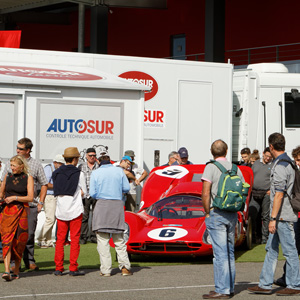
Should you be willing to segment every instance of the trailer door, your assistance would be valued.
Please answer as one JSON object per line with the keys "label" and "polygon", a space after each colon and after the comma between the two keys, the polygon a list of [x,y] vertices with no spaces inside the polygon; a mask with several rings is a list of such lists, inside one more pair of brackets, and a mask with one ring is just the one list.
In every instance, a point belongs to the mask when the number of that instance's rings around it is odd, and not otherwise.
{"label": "trailer door", "polygon": [[[186,81],[179,81],[179,105],[178,139],[177,150],[181,147],[186,147],[189,152],[189,160],[195,163],[204,163],[211,158],[210,149],[212,141],[212,83],[208,82]],[[203,158],[200,161],[199,158]]]}
{"label": "trailer door", "polygon": [[299,135],[300,137],[300,95],[298,91],[300,91],[300,87],[288,88],[290,89],[284,88],[282,90],[282,95],[283,99],[281,104],[279,102],[282,112],[281,116],[282,124],[281,128],[286,140],[286,150],[290,155],[293,149],[300,144]]}

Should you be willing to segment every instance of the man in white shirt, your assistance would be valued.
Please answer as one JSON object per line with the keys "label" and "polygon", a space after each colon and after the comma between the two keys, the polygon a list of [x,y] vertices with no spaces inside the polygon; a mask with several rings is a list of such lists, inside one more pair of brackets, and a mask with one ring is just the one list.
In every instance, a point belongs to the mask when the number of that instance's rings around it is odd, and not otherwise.
{"label": "man in white shirt", "polygon": [[54,194],[57,198],[56,214],[57,222],[57,238],[55,250],[55,262],[56,268],[54,275],[59,276],[63,275],[64,268],[63,264],[64,260],[64,244],[68,228],[70,231],[71,242],[69,275],[74,276],[85,275],[84,271],[79,271],[77,260],[79,255],[80,249],[79,241],[80,237],[82,220],[83,208],[82,197],[87,193],[84,174],[76,167],[80,156],[79,150],[75,147],[69,147],[64,150],[64,157],[66,164],[54,171],[52,176],[53,180],[53,186]]}

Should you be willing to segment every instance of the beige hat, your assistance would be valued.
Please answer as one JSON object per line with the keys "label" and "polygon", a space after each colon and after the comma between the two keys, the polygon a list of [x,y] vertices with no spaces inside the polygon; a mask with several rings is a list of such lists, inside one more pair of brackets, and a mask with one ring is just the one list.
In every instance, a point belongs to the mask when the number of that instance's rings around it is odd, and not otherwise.
{"label": "beige hat", "polygon": [[57,154],[53,160],[53,162],[57,162],[60,163],[65,164],[65,162],[64,158],[61,154]]}
{"label": "beige hat", "polygon": [[80,154],[77,147],[69,147],[65,149],[64,152],[63,157],[66,158],[75,158],[80,157]]}

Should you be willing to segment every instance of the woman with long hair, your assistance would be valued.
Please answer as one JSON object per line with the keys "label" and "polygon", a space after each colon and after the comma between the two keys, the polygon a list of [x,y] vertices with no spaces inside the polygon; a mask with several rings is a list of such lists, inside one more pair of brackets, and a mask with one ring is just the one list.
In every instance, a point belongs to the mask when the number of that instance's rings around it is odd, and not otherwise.
{"label": "woman with long hair", "polygon": [[[19,278],[19,269],[22,257],[28,238],[28,225],[27,214],[28,202],[33,201],[34,195],[34,182],[32,176],[29,175],[29,168],[25,158],[17,155],[10,159],[11,173],[6,174],[0,190],[0,199],[1,203],[4,207],[0,215],[0,231],[2,240],[3,252],[5,271],[2,276],[2,279],[8,281]],[[10,261],[15,259],[15,268],[14,273],[10,276]]]}

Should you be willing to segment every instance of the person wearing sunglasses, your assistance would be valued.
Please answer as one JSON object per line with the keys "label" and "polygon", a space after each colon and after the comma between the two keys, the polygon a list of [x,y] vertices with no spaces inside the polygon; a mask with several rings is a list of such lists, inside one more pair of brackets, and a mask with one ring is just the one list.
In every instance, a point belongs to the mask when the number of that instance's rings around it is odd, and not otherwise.
{"label": "person wearing sunglasses", "polygon": [[[30,212],[28,216],[28,239],[25,250],[23,254],[23,260],[25,264],[25,268],[28,269],[37,271],[39,269],[35,261],[34,254],[35,232],[37,224],[37,218],[38,214],[42,209],[46,195],[47,191],[47,186],[48,182],[42,165],[39,161],[31,157],[30,155],[33,145],[32,141],[28,138],[24,137],[18,141],[16,152],[16,154],[25,158],[29,166],[29,174],[33,177],[34,183],[34,201],[29,203]],[[6,174],[11,171],[10,164],[6,164],[6,166],[1,177],[1,181],[3,181]],[[15,268],[14,261],[12,261],[11,264],[12,272]],[[39,188],[40,185],[40,191],[38,194]]]}
{"label": "person wearing sunglasses", "polygon": [[[91,208],[91,206],[93,211],[96,201],[95,203],[96,200],[90,196],[89,191],[90,182],[90,178],[92,171],[96,170],[99,166],[96,159],[96,150],[93,148],[88,148],[86,152],[86,162],[82,163],[79,167],[79,169],[83,172],[86,184],[87,189],[87,193],[83,199],[84,211],[82,221],[81,233],[80,240],[80,244],[86,244],[89,238],[91,242],[96,243],[97,243],[97,239],[95,233],[91,231],[91,228],[89,228],[89,220]],[[89,234],[90,231],[90,236]]]}

